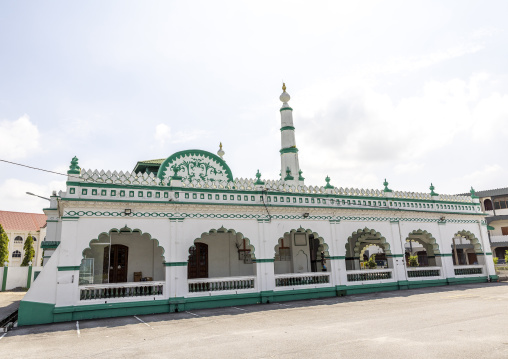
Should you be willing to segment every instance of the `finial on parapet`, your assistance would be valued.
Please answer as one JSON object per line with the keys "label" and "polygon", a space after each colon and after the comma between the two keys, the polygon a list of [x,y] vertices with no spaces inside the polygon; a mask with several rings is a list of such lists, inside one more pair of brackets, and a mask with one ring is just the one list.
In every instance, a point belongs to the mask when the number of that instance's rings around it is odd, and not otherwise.
{"label": "finial on parapet", "polygon": [[289,167],[287,167],[286,172],[286,177],[284,179],[285,181],[294,180],[294,178],[291,173],[291,171]]}
{"label": "finial on parapet", "polygon": [[299,170],[299,179],[298,177],[299,181],[304,181],[305,178],[302,176],[303,172],[302,170]]}
{"label": "finial on parapet", "polygon": [[254,185],[263,185],[266,183],[262,181],[261,180],[261,174],[258,168],[256,175],[257,180],[255,181]]}
{"label": "finial on parapet", "polygon": [[439,194],[434,192],[435,187],[434,187],[432,183],[431,182],[431,186],[429,188],[431,191],[430,195],[433,196],[438,196]]}
{"label": "finial on parapet", "polygon": [[475,193],[475,191],[473,187],[471,185],[471,191],[470,189],[471,197],[472,198],[479,198]]}
{"label": "finial on parapet", "polygon": [[80,168],[78,164],[78,158],[75,156],[74,156],[71,161],[71,163],[67,172],[69,174],[80,174]]}
{"label": "finial on parapet", "polygon": [[330,180],[329,176],[328,176],[325,178],[326,184],[324,188],[327,189],[332,189],[335,187],[329,184]]}
{"label": "finial on parapet", "polygon": [[386,179],[386,177],[383,183],[384,187],[385,187],[383,191],[386,192],[392,192],[392,190],[388,188],[388,184],[389,184]]}
{"label": "finial on parapet", "polygon": [[226,154],[225,153],[222,149],[222,144],[220,141],[219,149],[217,153],[218,156],[222,159],[224,158],[222,157]]}

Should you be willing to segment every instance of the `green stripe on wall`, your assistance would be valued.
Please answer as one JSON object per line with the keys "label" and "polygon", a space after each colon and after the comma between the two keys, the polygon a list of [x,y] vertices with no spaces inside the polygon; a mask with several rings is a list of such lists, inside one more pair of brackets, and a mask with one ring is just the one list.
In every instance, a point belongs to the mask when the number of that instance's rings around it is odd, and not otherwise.
{"label": "green stripe on wall", "polygon": [[188,264],[188,262],[165,262],[164,265],[167,266],[187,266]]}
{"label": "green stripe on wall", "polygon": [[80,266],[79,265],[77,266],[58,266],[58,271],[69,271],[80,270]]}

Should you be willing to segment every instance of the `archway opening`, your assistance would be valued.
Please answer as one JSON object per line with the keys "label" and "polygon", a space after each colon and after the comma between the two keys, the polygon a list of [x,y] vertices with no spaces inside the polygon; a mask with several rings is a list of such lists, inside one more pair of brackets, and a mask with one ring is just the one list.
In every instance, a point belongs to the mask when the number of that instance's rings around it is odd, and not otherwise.
{"label": "archway opening", "polygon": [[474,234],[469,231],[463,230],[458,232],[453,236],[452,241],[452,252],[453,264],[457,266],[460,265],[471,265],[484,264],[484,258],[481,245],[479,241]]}
{"label": "archway opening", "polygon": [[484,206],[484,210],[487,211],[492,211],[493,209],[493,205],[491,199],[485,199],[484,204],[483,202]]}
{"label": "archway opening", "polygon": [[120,229],[113,229],[106,233],[101,233],[98,238],[90,241],[89,247],[84,250],[79,275],[79,285],[114,283],[163,281],[165,277],[164,260],[164,250],[159,244],[157,240],[152,238],[149,233],[143,233],[138,229],[131,229],[126,226]]}
{"label": "archway opening", "polygon": [[[389,268],[393,267],[391,256],[391,249],[384,236],[379,232],[373,229],[365,228],[355,231],[348,239],[346,245],[346,270],[355,270],[373,268]],[[369,264],[369,261],[376,264]]]}
{"label": "archway opening", "polygon": [[227,277],[250,276],[255,275],[255,248],[250,244],[250,240],[241,233],[234,230],[222,227],[217,230],[213,229],[194,240],[194,244],[189,248],[188,267],[188,279],[205,278],[218,278]]}
{"label": "archway opening", "polygon": [[309,229],[300,228],[298,229],[293,229],[286,233],[278,240],[278,244],[274,248],[275,252],[274,261],[274,274],[281,274],[320,272],[327,271],[326,258],[329,257],[328,247],[323,238],[316,233]]}
{"label": "archway opening", "polygon": [[508,247],[506,246],[502,247],[493,247],[494,257],[497,257],[498,259],[498,264],[506,264],[505,256],[508,254]]}
{"label": "archway opening", "polygon": [[437,266],[441,266],[441,260],[439,247],[435,239],[432,234],[424,230],[418,229],[409,233],[405,244],[405,252],[406,266],[411,266],[415,261],[409,262],[409,256],[415,256],[417,260],[416,262],[418,267]]}

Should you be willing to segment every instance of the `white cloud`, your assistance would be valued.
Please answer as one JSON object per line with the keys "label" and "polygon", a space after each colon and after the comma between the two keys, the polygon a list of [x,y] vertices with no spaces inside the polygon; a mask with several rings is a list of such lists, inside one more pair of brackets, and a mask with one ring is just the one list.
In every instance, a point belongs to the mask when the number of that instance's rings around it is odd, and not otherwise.
{"label": "white cloud", "polygon": [[462,177],[463,182],[472,185],[477,191],[482,190],[492,189],[502,187],[506,187],[506,184],[502,186],[499,185],[500,181],[498,180],[501,178],[505,179],[508,178],[508,169],[504,168],[498,164],[486,164],[479,169],[465,175]]}
{"label": "white cloud", "polygon": [[158,124],[155,129],[155,133],[154,137],[160,147],[163,147],[167,141],[171,140],[171,129],[168,125],[164,124]]}
{"label": "white cloud", "polygon": [[40,134],[38,128],[30,121],[29,116],[26,114],[14,121],[10,121],[6,120],[0,121],[0,157],[4,159],[17,159],[26,158],[39,149],[39,144]]}
{"label": "white cloud", "polygon": [[203,130],[183,131],[178,131],[173,134],[170,127],[165,124],[160,124],[156,126],[155,131],[154,137],[157,142],[158,148],[163,148],[167,143],[176,144],[180,144],[190,142],[195,140],[199,138],[204,138],[206,134]]}
{"label": "white cloud", "polygon": [[1,207],[0,210],[40,213],[42,213],[42,208],[46,208],[48,205],[48,201],[37,197],[25,194],[27,191],[43,197],[49,197],[54,189],[55,191],[65,190],[65,181],[52,181],[46,184],[41,184],[17,179],[13,178],[9,178],[0,184],[0,197],[2,200],[0,203]]}

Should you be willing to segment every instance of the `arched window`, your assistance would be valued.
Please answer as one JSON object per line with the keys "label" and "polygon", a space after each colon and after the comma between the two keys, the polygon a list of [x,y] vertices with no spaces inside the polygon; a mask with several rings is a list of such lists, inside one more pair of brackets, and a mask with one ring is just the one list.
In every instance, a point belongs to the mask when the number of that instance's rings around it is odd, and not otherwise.
{"label": "arched window", "polygon": [[21,252],[19,250],[15,250],[12,254],[12,258],[21,258]]}
{"label": "arched window", "polygon": [[490,199],[486,199],[484,202],[484,207],[485,211],[492,211],[493,209],[493,205],[491,200]]}
{"label": "arched window", "polygon": [[20,242],[22,243],[23,242],[23,238],[20,236],[16,236],[14,240],[15,243],[20,243]]}
{"label": "arched window", "polygon": [[37,239],[35,236],[32,236],[32,238],[34,242],[38,240]]}

